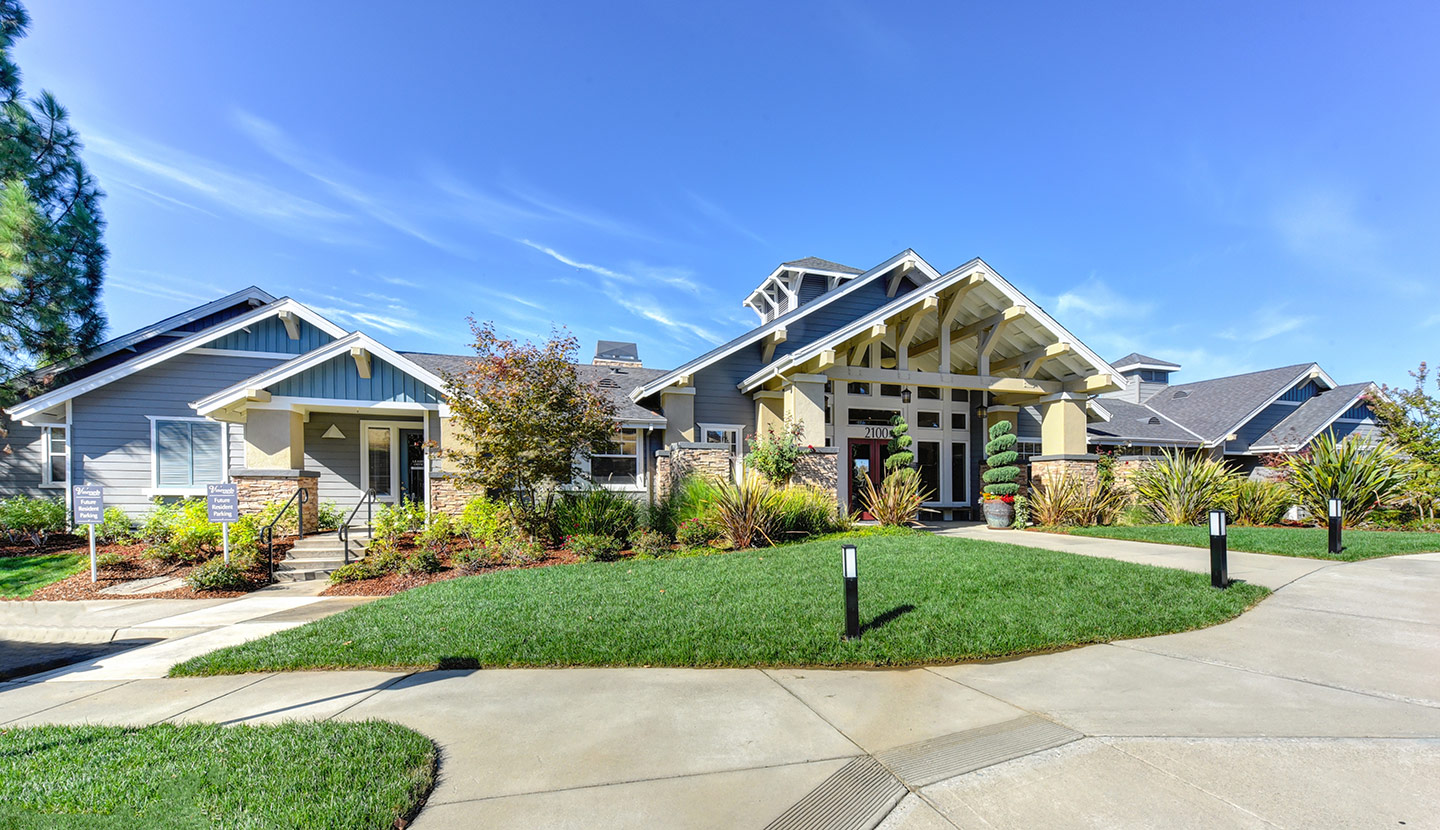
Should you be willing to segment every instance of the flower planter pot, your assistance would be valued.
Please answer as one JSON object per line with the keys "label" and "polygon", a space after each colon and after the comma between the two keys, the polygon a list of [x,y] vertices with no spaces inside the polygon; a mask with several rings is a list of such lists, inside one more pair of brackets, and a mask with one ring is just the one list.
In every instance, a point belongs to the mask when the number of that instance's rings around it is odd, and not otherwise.
{"label": "flower planter pot", "polygon": [[992,499],[983,501],[983,509],[988,529],[1010,529],[1014,521],[1014,505],[998,499]]}

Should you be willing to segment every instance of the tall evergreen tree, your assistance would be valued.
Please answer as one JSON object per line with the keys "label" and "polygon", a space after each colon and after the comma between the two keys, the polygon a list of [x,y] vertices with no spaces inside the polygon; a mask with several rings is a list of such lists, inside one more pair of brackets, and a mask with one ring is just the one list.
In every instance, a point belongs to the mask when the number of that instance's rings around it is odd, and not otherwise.
{"label": "tall evergreen tree", "polygon": [[68,121],[68,113],[47,91],[28,101],[21,90],[20,72],[13,59],[13,45],[29,28],[29,15],[19,0],[0,0],[0,385],[0,405],[14,396],[16,375],[88,350],[98,343],[106,322],[99,305],[107,251],[102,240],[104,223],[100,208],[102,193],[80,158],[81,141]]}

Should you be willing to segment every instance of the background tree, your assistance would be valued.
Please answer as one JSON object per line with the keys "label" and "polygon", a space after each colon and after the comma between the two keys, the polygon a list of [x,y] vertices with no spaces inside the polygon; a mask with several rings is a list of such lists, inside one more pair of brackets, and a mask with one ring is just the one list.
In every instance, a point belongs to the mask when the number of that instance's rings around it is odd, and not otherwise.
{"label": "background tree", "polygon": [[47,91],[28,101],[21,90],[21,74],[13,59],[13,45],[29,27],[29,16],[19,0],[0,0],[0,384],[0,405],[13,398],[16,374],[86,351],[97,344],[106,324],[99,302],[107,251],[102,241],[103,221],[99,204],[103,195],[80,159],[80,138],[68,122],[68,113]]}
{"label": "background tree", "polygon": [[[1425,519],[1434,519],[1440,498],[1440,396],[1433,396],[1424,390],[1429,376],[1428,365],[1422,361],[1416,370],[1409,373],[1414,380],[1413,388],[1382,386],[1382,395],[1368,397],[1368,401],[1384,437],[1410,461],[1409,495],[1407,499]],[[1436,377],[1435,387],[1440,393],[1440,376]]]}
{"label": "background tree", "polygon": [[478,324],[471,320],[475,358],[466,372],[445,375],[454,434],[451,445],[444,447],[445,458],[455,461],[462,484],[484,488],[491,497],[511,502],[527,518],[539,516],[539,494],[576,477],[578,460],[609,444],[614,435],[616,411],[612,401],[596,388],[580,380],[574,364],[579,342],[564,330],[554,331],[544,345],[510,340],[497,336],[492,323]]}

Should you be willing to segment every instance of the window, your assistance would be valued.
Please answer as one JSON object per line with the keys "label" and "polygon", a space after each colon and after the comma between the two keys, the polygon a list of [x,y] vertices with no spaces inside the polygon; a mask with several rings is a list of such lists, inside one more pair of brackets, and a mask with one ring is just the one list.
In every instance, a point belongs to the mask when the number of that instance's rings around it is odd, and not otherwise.
{"label": "window", "polygon": [[377,499],[385,500],[392,497],[392,429],[388,427],[367,426],[366,434],[367,487],[375,491]]}
{"label": "window", "polygon": [[918,428],[931,428],[938,429],[940,426],[940,413],[937,411],[917,411],[916,423]]}
{"label": "window", "polygon": [[1019,440],[1015,446],[1015,451],[1020,455],[1020,461],[1026,461],[1033,456],[1042,455],[1041,442],[1032,440]]}
{"label": "window", "polygon": [[924,400],[942,400],[941,390],[936,387],[928,387],[922,386],[918,388],[918,398]]}
{"label": "window", "polygon": [[917,449],[916,458],[922,490],[927,492],[928,497],[927,501],[940,501],[940,443],[936,441],[920,441],[915,444]]}
{"label": "window", "polygon": [[965,431],[967,418],[966,413],[960,412],[951,413],[951,429],[955,431]]}
{"label": "window", "polygon": [[967,484],[968,478],[968,469],[966,460],[967,444],[962,442],[952,442],[950,446],[951,460],[951,479],[950,500],[957,503],[969,502],[970,498]]}
{"label": "window", "polygon": [[848,410],[848,421],[849,425],[870,426],[889,426],[893,417],[898,413],[891,410],[866,409],[852,408]]}
{"label": "window", "polygon": [[64,487],[68,482],[69,459],[67,427],[51,426],[42,428],[42,450],[43,460],[42,487]]}
{"label": "window", "polygon": [[743,428],[739,425],[717,424],[699,424],[701,443],[725,445],[729,448],[732,461],[732,469],[738,473],[742,452],[741,442],[743,435]]}
{"label": "window", "polygon": [[901,386],[894,384],[882,384],[880,388],[880,395],[886,397],[901,397]]}
{"label": "window", "polygon": [[955,388],[951,389],[950,397],[952,402],[968,402],[969,398],[968,394],[968,390]]}
{"label": "window", "polygon": [[153,485],[159,490],[193,490],[211,483],[223,483],[226,474],[225,443],[222,424],[201,419],[164,419],[154,418],[152,424]]}
{"label": "window", "polygon": [[639,484],[639,430],[634,428],[622,428],[615,433],[608,445],[591,455],[590,462],[591,478],[598,484],[612,486],[633,486]]}
{"label": "window", "polygon": [[870,384],[858,382],[850,382],[847,386],[847,393],[853,395],[870,395]]}

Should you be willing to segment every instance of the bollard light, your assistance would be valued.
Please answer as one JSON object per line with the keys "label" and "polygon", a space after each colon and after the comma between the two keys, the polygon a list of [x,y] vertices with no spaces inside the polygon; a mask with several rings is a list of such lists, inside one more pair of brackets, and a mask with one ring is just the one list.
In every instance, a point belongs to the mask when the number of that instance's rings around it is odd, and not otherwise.
{"label": "bollard light", "polygon": [[1227,531],[1228,517],[1224,510],[1213,510],[1209,512],[1210,531],[1211,565],[1212,587],[1223,589],[1228,587],[1228,566]]}
{"label": "bollard light", "polygon": [[858,604],[858,558],[856,545],[846,543],[842,548],[842,571],[844,583],[845,605],[845,632],[842,639],[849,640],[859,639],[860,635]]}
{"label": "bollard light", "polygon": [[1341,499],[1332,497],[1328,502],[1328,516],[1329,538],[1328,550],[1330,554],[1339,554],[1343,550],[1342,541],[1342,535],[1343,507]]}

